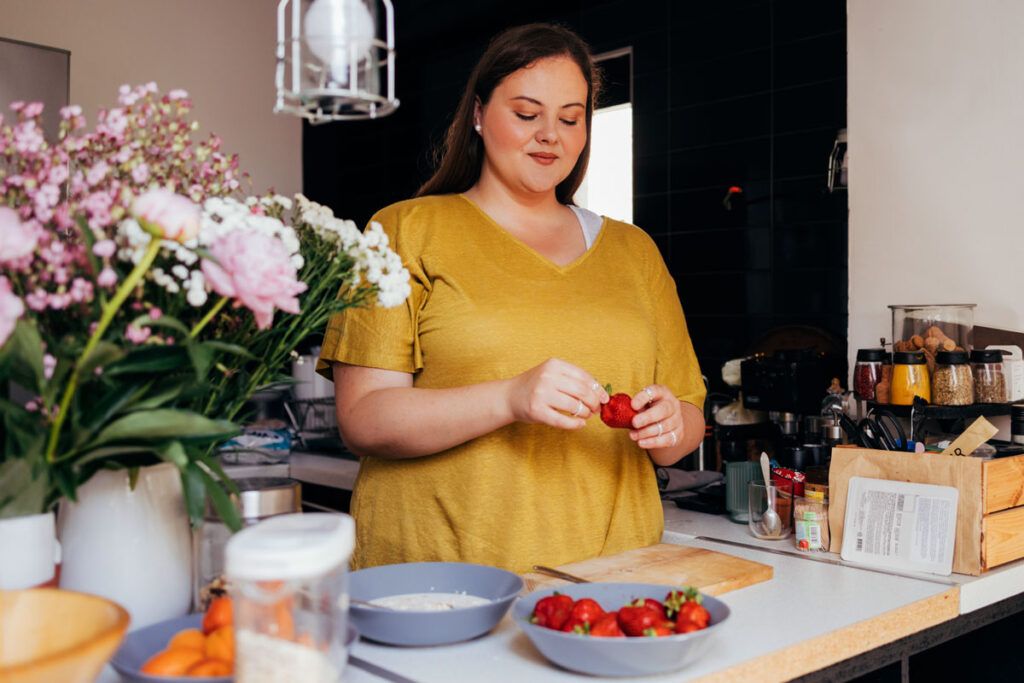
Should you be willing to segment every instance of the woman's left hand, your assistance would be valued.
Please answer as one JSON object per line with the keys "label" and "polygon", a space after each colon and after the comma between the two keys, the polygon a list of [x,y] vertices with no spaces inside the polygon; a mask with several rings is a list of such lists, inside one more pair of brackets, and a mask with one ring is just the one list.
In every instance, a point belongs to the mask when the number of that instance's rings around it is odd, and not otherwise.
{"label": "woman's left hand", "polygon": [[633,419],[633,428],[629,432],[630,438],[637,442],[639,447],[648,450],[674,447],[682,440],[684,433],[684,423],[682,418],[680,402],[667,386],[652,384],[642,390],[632,397],[631,405],[634,410],[640,411]]}

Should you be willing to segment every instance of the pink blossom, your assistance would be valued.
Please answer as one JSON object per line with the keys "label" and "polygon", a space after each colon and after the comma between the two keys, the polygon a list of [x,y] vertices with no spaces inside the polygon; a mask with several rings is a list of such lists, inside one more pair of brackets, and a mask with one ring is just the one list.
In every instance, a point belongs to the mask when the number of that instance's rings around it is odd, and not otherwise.
{"label": "pink blossom", "polygon": [[24,405],[26,411],[31,412],[36,412],[40,409],[37,400],[28,400]]}
{"label": "pink blossom", "polygon": [[61,108],[59,112],[62,119],[66,120],[74,118],[82,115],[82,110],[80,106],[76,105],[69,105]]}
{"label": "pink blossom", "polygon": [[0,206],[0,263],[11,262],[32,254],[37,247],[37,237],[29,224],[24,223],[20,220],[16,211],[7,207]]}
{"label": "pink blossom", "polygon": [[217,262],[206,259],[202,260],[202,271],[214,291],[223,296],[232,297],[254,312],[258,328],[267,329],[272,322],[275,307],[289,313],[296,314],[300,312],[297,295],[307,290],[306,284],[297,280],[296,271],[284,246],[280,241],[263,233],[249,230],[236,230],[224,234],[211,245],[209,251]]}
{"label": "pink blossom", "polygon": [[57,364],[57,360],[53,355],[46,353],[43,357],[43,365],[44,377],[47,379],[51,379]]}
{"label": "pink blossom", "polygon": [[117,276],[115,271],[109,267],[105,267],[101,272],[97,278],[97,283],[100,287],[108,289],[113,288],[117,281]]}
{"label": "pink blossom", "polygon": [[156,307],[153,307],[149,310],[148,315],[151,320],[157,320],[161,318],[163,314],[160,308]]}
{"label": "pink blossom", "polygon": [[94,291],[92,283],[80,277],[76,277],[73,281],[69,294],[74,302],[79,303],[87,302],[92,300]]}
{"label": "pink blossom", "polygon": [[47,178],[48,183],[59,186],[67,180],[68,176],[68,167],[62,164],[51,167],[49,171]]}
{"label": "pink blossom", "polygon": [[[157,188],[147,192],[135,200],[132,206],[132,213],[138,218],[159,229],[158,236],[181,243],[193,239],[198,235],[200,227],[200,211],[198,206],[187,198],[163,188]],[[148,230],[149,226],[142,226]]]}
{"label": "pink blossom", "polygon": [[24,305],[20,298],[15,295],[8,279],[0,275],[0,348],[4,345],[14,329],[18,320],[24,312]]}
{"label": "pink blossom", "polygon": [[34,120],[27,120],[14,127],[14,145],[17,152],[28,155],[38,153],[42,148],[45,142],[42,132],[36,124]]}
{"label": "pink blossom", "polygon": [[42,311],[46,309],[48,300],[48,295],[46,291],[41,288],[37,288],[32,292],[28,293],[25,298],[25,301],[29,308],[34,311]]}
{"label": "pink blossom", "polygon": [[25,101],[17,100],[10,103],[9,108],[16,112],[20,112],[25,106]]}
{"label": "pink blossom", "polygon": [[22,111],[22,115],[27,118],[33,118],[42,114],[44,107],[43,103],[38,101],[27,103]]}
{"label": "pink blossom", "polygon": [[109,258],[116,252],[116,245],[114,241],[109,239],[105,239],[94,243],[92,250],[95,255],[101,258]]}
{"label": "pink blossom", "polygon": [[133,324],[129,324],[125,330],[125,337],[131,342],[135,344],[142,344],[151,336],[151,329],[148,327],[138,327]]}
{"label": "pink blossom", "polygon": [[182,89],[174,89],[169,92],[167,96],[169,101],[184,99],[188,98],[188,92]]}
{"label": "pink blossom", "polygon": [[86,177],[86,181],[90,186],[94,186],[101,182],[106,176],[109,170],[109,166],[106,162],[101,160],[88,170]]}
{"label": "pink blossom", "polygon": [[134,167],[131,172],[132,178],[136,183],[141,184],[145,183],[149,177],[149,166],[145,163],[141,163]]}

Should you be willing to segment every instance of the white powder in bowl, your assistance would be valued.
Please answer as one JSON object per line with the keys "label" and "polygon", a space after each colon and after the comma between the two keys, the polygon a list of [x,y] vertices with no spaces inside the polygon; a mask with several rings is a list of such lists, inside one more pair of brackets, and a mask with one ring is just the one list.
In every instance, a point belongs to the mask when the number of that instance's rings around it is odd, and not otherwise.
{"label": "white powder in bowl", "polygon": [[444,611],[477,606],[491,603],[489,599],[463,593],[444,593],[430,592],[428,593],[418,593],[394,595],[373,599],[369,603],[396,610],[411,611]]}
{"label": "white powder in bowl", "polygon": [[237,630],[236,635],[236,652],[235,683],[337,683],[340,679],[340,671],[322,651],[293,642],[246,630]]}

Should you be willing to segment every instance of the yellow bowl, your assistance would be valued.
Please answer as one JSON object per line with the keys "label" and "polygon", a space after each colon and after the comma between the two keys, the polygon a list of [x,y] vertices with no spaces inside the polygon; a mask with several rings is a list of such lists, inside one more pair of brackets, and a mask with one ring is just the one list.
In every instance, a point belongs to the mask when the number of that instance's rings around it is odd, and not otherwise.
{"label": "yellow bowl", "polygon": [[0,681],[7,683],[92,683],[120,644],[129,623],[129,614],[117,604],[98,596],[57,589],[33,589],[18,591],[0,591]]}

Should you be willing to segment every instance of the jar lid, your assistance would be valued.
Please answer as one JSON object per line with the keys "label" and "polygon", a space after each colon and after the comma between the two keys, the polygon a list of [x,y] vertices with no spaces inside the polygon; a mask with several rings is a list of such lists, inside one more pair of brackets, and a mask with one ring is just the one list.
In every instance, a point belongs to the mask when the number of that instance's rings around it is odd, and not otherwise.
{"label": "jar lid", "polygon": [[889,359],[889,355],[883,348],[867,348],[857,350],[856,360],[866,362],[884,362]]}
{"label": "jar lid", "polygon": [[971,352],[970,357],[971,362],[984,363],[1001,363],[1003,360],[1003,351],[996,349],[976,349]]}
{"label": "jar lid", "polygon": [[894,360],[895,364],[911,365],[926,364],[926,360],[922,352],[894,352]]}
{"label": "jar lid", "polygon": [[313,513],[278,515],[245,529],[230,537],[225,550],[225,573],[230,581],[244,580],[259,581],[306,579],[323,575],[339,566],[347,565],[354,547],[354,520],[346,514]]}
{"label": "jar lid", "polygon": [[[244,522],[250,523],[276,515],[301,512],[301,484],[293,479],[281,477],[252,477],[233,480],[239,492],[237,496],[232,493],[231,498]],[[206,519],[211,520],[220,519],[211,501],[208,497],[206,508]]]}
{"label": "jar lid", "polygon": [[958,365],[968,363],[969,358],[967,352],[963,351],[939,351],[936,355],[936,361],[938,364],[949,365]]}

